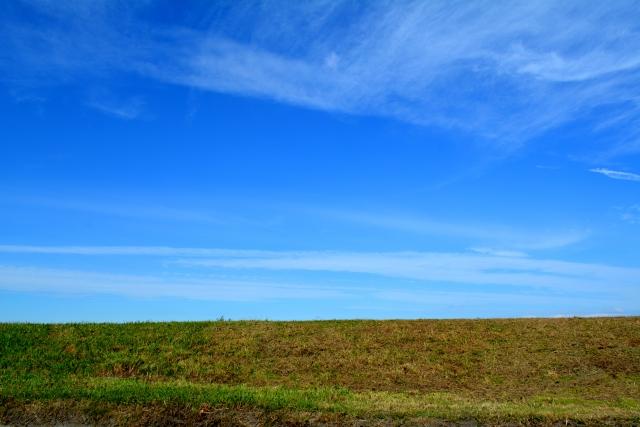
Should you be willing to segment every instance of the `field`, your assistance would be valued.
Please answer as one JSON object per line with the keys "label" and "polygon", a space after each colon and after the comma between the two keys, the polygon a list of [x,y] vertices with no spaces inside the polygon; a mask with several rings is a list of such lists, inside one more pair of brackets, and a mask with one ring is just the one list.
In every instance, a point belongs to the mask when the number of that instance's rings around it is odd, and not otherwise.
{"label": "field", "polygon": [[547,319],[277,322],[261,321],[228,321],[177,323],[84,324],[47,325],[25,324],[0,324],[0,424],[43,424],[64,423],[138,425],[168,424],[261,425],[425,425],[487,424],[492,425],[638,425],[640,421],[640,317]]}

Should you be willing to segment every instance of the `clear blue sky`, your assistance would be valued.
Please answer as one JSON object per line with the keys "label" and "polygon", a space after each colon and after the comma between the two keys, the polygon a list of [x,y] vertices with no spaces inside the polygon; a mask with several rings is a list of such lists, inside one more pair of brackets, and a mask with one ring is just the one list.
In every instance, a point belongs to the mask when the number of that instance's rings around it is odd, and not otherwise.
{"label": "clear blue sky", "polygon": [[543,316],[640,314],[640,8],[637,1],[431,2],[283,1],[15,1],[0,4],[0,321],[106,321],[234,318],[287,319]]}

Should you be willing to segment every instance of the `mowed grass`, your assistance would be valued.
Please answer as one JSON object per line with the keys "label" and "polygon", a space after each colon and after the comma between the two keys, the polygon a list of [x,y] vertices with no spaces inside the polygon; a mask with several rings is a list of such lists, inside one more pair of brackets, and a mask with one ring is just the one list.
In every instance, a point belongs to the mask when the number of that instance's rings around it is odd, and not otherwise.
{"label": "mowed grass", "polygon": [[625,424],[640,423],[640,317],[608,318],[465,320],[266,322],[226,322],[37,325],[29,324],[0,324],[0,421],[10,422],[20,405],[45,409],[48,402],[66,402],[71,406],[80,402],[96,402],[121,408],[138,405],[178,405],[200,413],[208,407],[243,408],[296,413],[325,413],[369,419],[429,419],[450,420],[473,419],[483,422],[552,423],[558,421]]}

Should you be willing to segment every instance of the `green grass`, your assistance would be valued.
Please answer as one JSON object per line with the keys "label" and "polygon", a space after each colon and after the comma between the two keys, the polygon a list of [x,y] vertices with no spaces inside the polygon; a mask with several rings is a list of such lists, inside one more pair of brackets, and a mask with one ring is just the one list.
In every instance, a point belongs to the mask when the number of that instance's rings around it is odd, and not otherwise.
{"label": "green grass", "polygon": [[239,322],[223,322],[40,325],[22,324],[0,324],[0,422],[20,422],[16,414],[34,412],[39,417],[55,406],[58,418],[82,408],[86,420],[89,402],[102,405],[111,418],[128,425],[132,419],[120,416],[131,408],[180,406],[194,414],[203,413],[203,407],[262,411],[261,414],[322,414],[350,418],[432,419],[447,420],[473,419],[489,423],[509,422],[550,424],[557,421],[626,424],[640,423],[640,318],[622,318],[414,321]]}

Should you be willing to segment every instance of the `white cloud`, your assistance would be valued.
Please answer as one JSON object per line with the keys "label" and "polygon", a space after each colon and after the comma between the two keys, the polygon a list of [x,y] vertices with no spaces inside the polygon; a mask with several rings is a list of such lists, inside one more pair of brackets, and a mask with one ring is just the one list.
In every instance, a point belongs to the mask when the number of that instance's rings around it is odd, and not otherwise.
{"label": "white cloud", "polygon": [[631,224],[640,224],[640,204],[635,204],[637,205],[632,205],[624,209],[623,208],[622,219]]}
{"label": "white cloud", "polygon": [[[465,292],[463,299],[459,293],[434,291],[430,292],[419,291],[391,290],[376,293],[377,297],[382,300],[402,302],[406,304],[418,304],[441,305],[449,309],[449,317],[455,317],[458,307],[473,306],[493,306],[494,317],[500,317],[503,312],[511,313],[510,308],[516,302],[520,302],[524,299],[522,294],[503,292],[498,293],[490,292]],[[560,305],[575,308],[579,303],[589,299],[585,294],[572,296],[562,295],[526,294],[526,304],[530,307],[546,307]],[[586,317],[598,317],[606,315],[590,314],[583,314],[576,310],[573,314],[559,315],[553,317],[570,317],[579,315]],[[600,299],[601,302],[614,307],[617,300],[613,294]],[[607,314],[622,316],[622,312],[611,310],[617,314]],[[528,317],[525,311],[520,316]]]}
{"label": "white cloud", "polygon": [[104,98],[95,98],[89,101],[87,105],[103,113],[122,119],[130,120],[138,118],[144,115],[145,111],[145,102],[140,98],[136,97],[121,101]]}
{"label": "white cloud", "polygon": [[640,181],[640,175],[635,173],[620,171],[612,170],[604,168],[597,168],[593,169],[590,169],[590,172],[598,173],[606,176],[613,179],[621,180],[636,181]]}
{"label": "white cloud", "polygon": [[427,235],[444,236],[473,240],[482,244],[497,244],[508,247],[526,250],[539,250],[557,248],[572,245],[584,240],[589,234],[588,230],[565,229],[556,231],[542,230],[524,230],[511,227],[493,224],[461,224],[450,221],[446,222],[429,218],[390,213],[375,213],[360,211],[345,211],[322,209],[301,209],[301,211],[320,216],[324,218],[350,222],[354,224]]}
{"label": "white cloud", "polygon": [[19,292],[47,292],[85,295],[90,294],[113,294],[134,297],[174,297],[201,300],[242,301],[254,301],[278,299],[332,299],[344,297],[348,295],[343,289],[325,286],[294,285],[264,281],[246,281],[229,279],[211,278],[168,277],[159,275],[128,275],[48,268],[0,265],[0,289]]}
{"label": "white cloud", "polygon": [[339,61],[339,57],[334,53],[336,52],[331,52],[325,59],[325,66],[333,70],[337,69]]}
{"label": "white cloud", "polygon": [[48,254],[100,256],[120,255],[127,256],[145,256],[174,257],[178,256],[199,257],[219,256],[230,257],[238,256],[242,257],[251,256],[255,256],[266,257],[278,254],[277,252],[254,250],[217,249],[213,248],[181,248],[158,246],[39,246],[17,245],[0,245],[0,253]]}
{"label": "white cloud", "polygon": [[61,196],[57,198],[45,197],[30,197],[20,196],[11,198],[12,202],[20,204],[31,205],[40,207],[83,212],[102,215],[153,220],[160,220],[209,223],[214,224],[227,224],[231,222],[247,222],[243,218],[222,216],[203,211],[179,208],[164,205],[140,202],[131,197],[124,199],[114,199],[103,195],[99,200],[94,197],[87,199],[76,198],[72,199],[66,196]]}
{"label": "white cloud", "polygon": [[640,269],[520,257],[471,254],[465,253],[408,252],[367,253],[359,252],[287,252],[277,253],[273,252],[266,256],[227,257],[188,259],[179,261],[180,265],[239,269],[290,270],[344,272],[368,274],[409,279],[442,284],[447,283],[486,285],[501,285],[579,291],[584,292],[600,290],[630,290],[640,286]]}
{"label": "white cloud", "polygon": [[[597,107],[624,105],[623,141],[634,141],[639,133],[633,124],[640,116],[638,103],[640,74],[640,34],[637,30],[638,12],[634,1],[584,5],[578,1],[561,2],[547,1],[505,4],[489,1],[454,4],[444,1],[353,4],[347,1],[320,1],[255,7],[241,2],[227,10],[202,14],[210,27],[198,31],[185,20],[181,28],[160,28],[141,19],[137,11],[147,6],[113,2],[80,7],[74,2],[36,4],[36,8],[60,24],[44,29],[13,22],[5,28],[9,56],[0,54],[0,66],[10,72],[17,63],[23,72],[67,76],[77,73],[101,74],[111,71],[127,71],[181,85],[220,92],[262,97],[324,110],[392,117],[415,123],[459,128],[515,148],[524,140],[573,119]],[[600,114],[604,122],[613,118]]]}
{"label": "white cloud", "polygon": [[469,249],[472,251],[483,255],[487,255],[503,257],[525,257],[529,256],[525,253],[520,251],[507,250],[490,248],[482,247],[476,247]]}
{"label": "white cloud", "polygon": [[[500,248],[504,251],[515,249],[519,251],[554,249],[576,244],[588,238],[591,231],[583,228],[566,226],[560,229],[538,228],[531,226],[526,229],[494,223],[460,223],[403,213],[371,210],[366,211],[329,209],[291,204],[276,205],[271,217],[253,218],[239,214],[223,213],[211,208],[201,210],[178,208],[151,203],[145,203],[131,196],[125,199],[115,199],[105,196],[100,200],[81,200],[77,195],[75,200],[68,197],[35,197],[18,196],[6,199],[14,203],[119,217],[155,220],[202,223],[216,225],[241,225],[245,227],[261,227],[275,223],[277,216],[303,216],[313,219],[320,218],[325,220],[349,223],[357,227],[372,227],[406,233],[451,237],[462,241],[463,246]],[[264,209],[273,209],[275,205],[269,205]]]}
{"label": "white cloud", "polygon": [[[538,315],[553,307],[578,314],[590,313],[597,309],[604,310],[623,305],[631,312],[637,309],[631,302],[637,300],[637,293],[615,289],[593,293],[587,291],[572,293],[535,289],[524,290],[511,287],[500,289],[487,290],[480,288],[476,290],[432,288],[426,285],[418,287],[399,284],[395,286],[329,285],[287,283],[254,277],[250,280],[202,276],[194,277],[190,274],[175,275],[157,274],[114,274],[81,270],[0,265],[0,291],[81,296],[106,294],[134,298],[179,298],[204,301],[246,302],[261,302],[274,317],[282,317],[278,310],[268,309],[269,305],[279,300],[300,303],[311,300],[315,304],[323,300],[333,306],[342,304],[351,317],[356,317],[353,311],[370,313],[382,310],[395,317],[411,312],[413,317],[459,317],[465,313],[479,313],[479,309],[491,308],[491,317]],[[368,281],[364,277],[360,284]],[[598,308],[593,308],[595,300]]]}
{"label": "white cloud", "polygon": [[[426,287],[430,283],[440,285],[447,284],[496,285],[564,291],[595,292],[630,292],[640,287],[640,269],[605,265],[531,258],[496,253],[399,252],[291,251],[268,251],[200,248],[144,247],[66,247],[20,246],[2,245],[0,253],[47,254],[97,256],[153,256],[166,258],[184,268],[210,268],[234,270],[297,271],[315,271],[351,273],[421,281]],[[127,276],[114,277],[113,283],[130,281]],[[188,282],[186,287],[205,284],[202,282]],[[371,280],[362,275],[361,284],[366,285]],[[101,282],[106,284],[111,282],[104,277]],[[134,283],[143,283],[135,278]]]}

